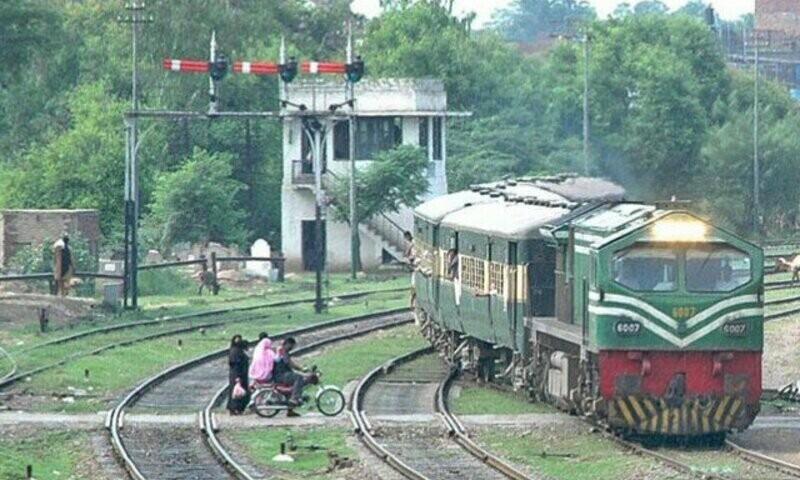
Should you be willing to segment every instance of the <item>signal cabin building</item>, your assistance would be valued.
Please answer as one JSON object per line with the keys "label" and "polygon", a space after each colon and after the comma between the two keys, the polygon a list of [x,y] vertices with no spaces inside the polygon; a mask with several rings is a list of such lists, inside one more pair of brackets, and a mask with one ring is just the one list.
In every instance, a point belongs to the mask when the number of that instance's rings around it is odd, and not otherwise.
{"label": "signal cabin building", "polygon": [[[321,168],[323,190],[327,200],[323,213],[324,265],[330,271],[346,271],[351,267],[351,231],[348,223],[335,221],[331,213],[337,203],[347,205],[348,198],[332,199],[328,187],[338,179],[348,179],[350,174],[349,143],[349,129],[346,117],[349,107],[341,107],[342,116],[331,117],[329,107],[346,101],[345,83],[319,80],[295,81],[287,86],[286,97],[291,103],[283,111],[282,249],[288,271],[314,270],[315,266],[315,185],[311,144],[303,130],[302,116],[320,112],[319,119],[325,127]],[[355,87],[355,160],[357,172],[368,167],[380,153],[402,145],[418,145],[428,156],[429,189],[423,200],[447,193],[446,164],[447,117],[455,115],[447,111],[447,99],[443,82],[431,79],[410,80],[400,79],[381,79],[360,81]],[[401,260],[406,246],[403,236],[404,230],[413,231],[413,210],[404,206],[399,212],[377,216],[362,222],[360,226],[360,252],[363,269],[373,270],[393,260]],[[297,105],[305,105],[308,109],[302,113]]]}

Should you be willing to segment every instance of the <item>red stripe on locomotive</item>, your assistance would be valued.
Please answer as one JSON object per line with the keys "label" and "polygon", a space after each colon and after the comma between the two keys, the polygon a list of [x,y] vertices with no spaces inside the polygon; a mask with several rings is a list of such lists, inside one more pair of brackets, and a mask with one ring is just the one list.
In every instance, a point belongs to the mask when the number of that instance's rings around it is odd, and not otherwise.
{"label": "red stripe on locomotive", "polygon": [[735,377],[728,377],[731,382],[746,380],[746,401],[751,404],[759,402],[762,391],[761,352],[743,351],[714,352],[706,351],[677,352],[643,351],[599,351],[600,391],[604,399],[612,399],[615,395],[617,378],[623,375],[641,376],[641,392],[656,397],[662,397],[666,394],[669,384],[677,374],[684,373],[686,380],[686,397],[705,395],[721,396],[727,393],[725,383],[726,375]]}

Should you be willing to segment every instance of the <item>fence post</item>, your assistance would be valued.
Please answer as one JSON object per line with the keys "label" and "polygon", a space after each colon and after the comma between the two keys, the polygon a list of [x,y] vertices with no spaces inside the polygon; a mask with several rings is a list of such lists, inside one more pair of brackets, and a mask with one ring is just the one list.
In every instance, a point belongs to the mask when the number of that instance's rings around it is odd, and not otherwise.
{"label": "fence post", "polygon": [[49,321],[46,308],[41,308],[39,318],[40,332],[44,334],[47,330]]}
{"label": "fence post", "polygon": [[275,261],[274,259],[272,262],[273,268],[276,268],[277,272],[277,282],[284,282],[285,276],[285,258],[282,252],[276,252],[278,256],[281,260]]}
{"label": "fence post", "polygon": [[211,288],[213,295],[217,295],[219,291],[219,285],[217,277],[217,265],[216,252],[211,251],[210,255],[211,269],[213,281]]}

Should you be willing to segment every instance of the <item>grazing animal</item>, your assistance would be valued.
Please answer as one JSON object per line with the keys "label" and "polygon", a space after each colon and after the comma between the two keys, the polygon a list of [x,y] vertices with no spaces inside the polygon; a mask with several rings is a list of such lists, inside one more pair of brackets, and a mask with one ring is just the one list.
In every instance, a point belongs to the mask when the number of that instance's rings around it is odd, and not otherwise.
{"label": "grazing animal", "polygon": [[199,283],[198,295],[202,295],[203,288],[205,287],[215,295],[217,295],[219,291],[220,287],[215,276],[213,272],[208,270],[207,265],[203,263],[203,269],[196,275],[198,279]]}
{"label": "grazing animal", "polygon": [[777,258],[776,270],[781,271],[792,272],[792,284],[797,281],[800,281],[800,255],[796,255],[791,261],[789,261],[783,258]]}

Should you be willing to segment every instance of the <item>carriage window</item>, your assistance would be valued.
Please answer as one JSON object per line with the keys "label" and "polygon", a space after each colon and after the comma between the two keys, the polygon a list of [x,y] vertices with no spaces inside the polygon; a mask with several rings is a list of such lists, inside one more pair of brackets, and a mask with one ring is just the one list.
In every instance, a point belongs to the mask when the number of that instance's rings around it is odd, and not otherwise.
{"label": "carriage window", "polygon": [[751,279],[751,264],[750,257],[745,253],[730,247],[713,247],[709,248],[699,248],[686,250],[686,286],[689,291],[698,292],[728,292],[748,283]]}
{"label": "carriage window", "polygon": [[672,291],[676,289],[677,256],[675,252],[671,250],[648,247],[632,247],[616,253],[613,258],[612,271],[616,282],[630,289],[640,291]]}

